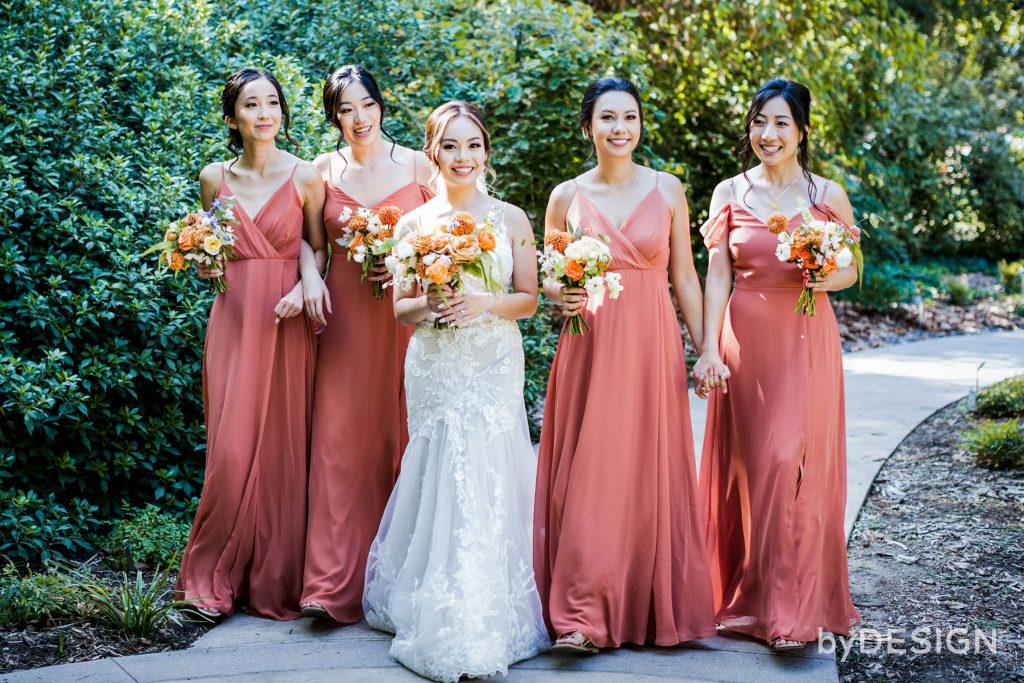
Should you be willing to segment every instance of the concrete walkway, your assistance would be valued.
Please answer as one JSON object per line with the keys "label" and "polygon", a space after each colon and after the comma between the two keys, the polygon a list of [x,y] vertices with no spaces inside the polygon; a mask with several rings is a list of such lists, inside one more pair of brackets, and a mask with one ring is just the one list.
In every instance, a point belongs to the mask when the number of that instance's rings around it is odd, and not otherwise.
{"label": "concrete walkway", "polygon": [[[346,627],[323,626],[307,620],[279,623],[237,614],[183,651],[115,658],[0,675],[0,681],[73,681],[134,682],[194,680],[224,680],[309,683],[324,681],[422,681],[388,658],[389,638],[362,625]],[[845,358],[849,473],[846,524],[848,536],[873,478],[888,455],[914,427],[938,409],[965,395],[974,386],[976,375],[982,386],[1024,371],[1024,330],[942,338],[848,354]],[[834,656],[820,652],[813,645],[795,653],[777,656],[760,643],[740,637],[719,636],[676,648],[626,648],[583,659],[541,656],[513,667],[506,680],[527,682],[556,680],[606,682],[655,680],[690,681],[838,681]],[[690,396],[697,445],[703,436],[705,403]]]}

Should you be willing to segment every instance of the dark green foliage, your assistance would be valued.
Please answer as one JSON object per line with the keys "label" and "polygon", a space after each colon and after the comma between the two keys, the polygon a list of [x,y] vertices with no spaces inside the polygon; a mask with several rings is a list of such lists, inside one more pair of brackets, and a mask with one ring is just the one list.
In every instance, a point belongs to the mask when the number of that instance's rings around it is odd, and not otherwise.
{"label": "dark green foliage", "polygon": [[975,412],[982,416],[992,418],[1024,418],[1024,376],[1018,376],[1004,380],[986,388],[978,393]]}
{"label": "dark green foliage", "polygon": [[543,415],[543,405],[546,394],[548,377],[557,346],[562,319],[542,294],[537,313],[532,317],[519,323],[523,339],[526,372],[524,393],[530,424],[531,437],[535,441],[539,440],[541,423]]}
{"label": "dark green foliage", "polygon": [[964,276],[959,276],[946,279],[942,285],[948,296],[949,302],[957,306],[964,306],[969,304],[976,296],[975,292]]}
{"label": "dark green foliage", "polygon": [[998,269],[1000,281],[1004,291],[1009,294],[1016,294],[1021,293],[1024,288],[1024,260],[1009,262],[1005,260],[1000,260],[998,264]]}
{"label": "dark green foliage", "polygon": [[83,610],[84,614],[117,629],[129,637],[149,638],[168,621],[178,623],[180,619],[176,610],[189,603],[173,601],[174,581],[169,567],[161,571],[159,567],[147,585],[141,571],[136,571],[133,579],[126,573],[122,573],[117,581],[111,585],[98,581],[86,570],[73,570],[71,574],[84,599]]}
{"label": "dark green foliage", "polygon": [[0,575],[0,624],[18,627],[33,623],[45,626],[70,621],[78,617],[82,595],[71,579],[56,566],[48,565],[45,571],[39,572],[30,571],[20,575],[13,563],[6,564]]}
{"label": "dark green foliage", "polygon": [[103,545],[120,566],[125,569],[142,565],[148,567],[172,565],[179,554],[183,551],[190,532],[190,525],[169,514],[161,512],[156,505],[148,505],[143,508],[136,508],[129,511],[125,518],[116,522],[112,531],[105,539]]}
{"label": "dark green foliage", "polygon": [[24,563],[41,560],[60,559],[90,547],[89,536],[95,531],[99,524],[95,518],[97,508],[80,498],[73,498],[67,506],[57,502],[55,493],[51,492],[44,497],[34,491],[11,490],[5,491],[0,490],[0,559]]}
{"label": "dark green foliage", "polygon": [[1013,469],[1024,466],[1024,427],[1015,419],[1003,421],[984,420],[965,433],[961,434],[962,442],[965,448],[974,455],[979,467],[997,470]]}

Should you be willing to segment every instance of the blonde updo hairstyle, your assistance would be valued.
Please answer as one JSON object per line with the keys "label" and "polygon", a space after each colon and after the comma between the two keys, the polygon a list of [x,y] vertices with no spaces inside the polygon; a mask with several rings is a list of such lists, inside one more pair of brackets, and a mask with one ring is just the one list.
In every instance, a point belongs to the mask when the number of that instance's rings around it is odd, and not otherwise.
{"label": "blonde updo hairstyle", "polygon": [[[436,180],[439,173],[437,162],[437,154],[447,126],[458,117],[465,117],[471,120],[481,131],[487,160],[485,164],[485,172],[478,180],[483,191],[489,191],[490,184],[495,180],[496,174],[490,163],[491,151],[491,137],[482,114],[479,109],[470,103],[454,99],[439,106],[428,117],[425,129],[424,153],[434,167],[432,178],[432,183]],[[490,183],[484,176],[488,176]]]}

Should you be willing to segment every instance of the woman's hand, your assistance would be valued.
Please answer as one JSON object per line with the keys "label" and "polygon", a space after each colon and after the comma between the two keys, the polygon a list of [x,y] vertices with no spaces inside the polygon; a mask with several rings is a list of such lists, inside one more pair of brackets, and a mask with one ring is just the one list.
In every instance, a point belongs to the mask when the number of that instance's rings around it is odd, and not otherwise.
{"label": "woman's hand", "polygon": [[299,314],[303,311],[303,295],[301,286],[298,283],[290,292],[280,299],[274,310],[276,317],[275,323],[279,323],[283,319],[291,318]]}
{"label": "woman's hand", "polygon": [[728,393],[727,381],[731,375],[728,368],[719,357],[702,354],[693,368],[693,375],[695,383],[695,390],[699,398],[706,399],[713,389],[721,388],[724,393]]}
{"label": "woman's hand", "polygon": [[805,287],[813,291],[827,293],[827,292],[840,291],[846,289],[855,283],[857,278],[857,268],[854,263],[844,268],[834,271],[823,277],[819,275],[817,279],[813,280],[809,276],[805,276]]}
{"label": "woman's hand", "polygon": [[454,289],[448,284],[437,285],[430,283],[427,289],[427,304],[429,311],[435,314],[440,318],[450,311],[451,307],[462,302],[462,296],[460,292]]}
{"label": "woman's hand", "polygon": [[587,299],[587,293],[585,288],[564,286],[560,289],[561,295],[562,313],[563,317],[573,317],[580,314]]}
{"label": "woman's hand", "polygon": [[375,259],[368,275],[368,280],[372,282],[391,282],[392,276],[385,265],[383,257],[371,257]]}
{"label": "woman's hand", "polygon": [[196,262],[196,267],[197,275],[203,279],[213,279],[224,275],[224,260],[222,255],[214,258],[214,265],[208,265],[201,262]]}
{"label": "woman's hand", "polygon": [[301,293],[304,310],[309,318],[325,326],[327,325],[325,313],[333,313],[329,293],[324,281],[318,275],[302,276],[301,281]]}
{"label": "woman's hand", "polygon": [[462,293],[454,303],[445,311],[439,320],[452,326],[456,326],[467,323],[477,318],[499,301],[494,295],[487,293]]}

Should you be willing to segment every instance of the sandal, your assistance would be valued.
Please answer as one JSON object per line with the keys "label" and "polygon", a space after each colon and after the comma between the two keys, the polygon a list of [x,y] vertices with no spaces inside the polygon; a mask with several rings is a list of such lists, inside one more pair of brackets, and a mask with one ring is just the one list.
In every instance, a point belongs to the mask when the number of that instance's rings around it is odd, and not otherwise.
{"label": "sandal", "polygon": [[561,635],[556,641],[550,650],[554,654],[596,654],[600,651],[592,642],[589,638],[579,631],[573,631]]}
{"label": "sandal", "polygon": [[776,638],[771,644],[772,649],[777,652],[800,649],[807,645],[807,643],[803,641],[791,640],[780,638]]}
{"label": "sandal", "polygon": [[215,609],[205,608],[191,603],[190,605],[180,608],[179,611],[187,614],[191,613],[203,621],[212,622],[216,623],[226,618],[225,614]]}
{"label": "sandal", "polygon": [[305,617],[324,619],[329,619],[331,618],[328,612],[320,603],[313,601],[309,601],[300,604],[301,614]]}

